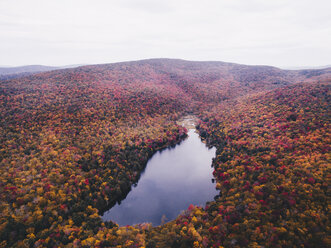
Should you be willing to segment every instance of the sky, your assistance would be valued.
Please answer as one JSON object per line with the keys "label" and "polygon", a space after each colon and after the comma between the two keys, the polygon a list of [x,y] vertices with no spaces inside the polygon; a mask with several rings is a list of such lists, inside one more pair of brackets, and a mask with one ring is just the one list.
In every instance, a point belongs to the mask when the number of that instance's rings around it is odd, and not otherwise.
{"label": "sky", "polygon": [[0,66],[15,66],[37,64],[57,66],[75,64],[97,64],[153,58],[176,58],[203,61],[221,61],[245,64],[271,65],[284,68],[295,67],[310,67],[331,65],[331,0],[325,0],[131,0],[0,0]]}

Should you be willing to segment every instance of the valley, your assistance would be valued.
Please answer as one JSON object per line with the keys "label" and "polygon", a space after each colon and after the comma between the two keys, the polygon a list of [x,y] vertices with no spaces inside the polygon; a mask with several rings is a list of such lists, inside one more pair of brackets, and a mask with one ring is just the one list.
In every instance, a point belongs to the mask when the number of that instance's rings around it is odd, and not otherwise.
{"label": "valley", "polygon": [[[284,70],[268,66],[250,66],[221,62],[198,62],[170,59],[152,59],[110,64],[93,65],[29,74],[0,81],[0,247],[227,247],[326,247],[330,244],[328,179],[330,175],[330,94],[331,68],[312,70]],[[205,204],[193,204],[172,220],[159,226],[144,223],[124,226],[118,224],[110,218],[104,221],[100,216],[125,198],[133,185],[138,184],[149,160],[160,151],[186,141],[187,134],[193,123],[207,147],[215,147],[215,158],[211,161],[211,176],[216,181],[212,185],[217,195],[214,199],[208,196]],[[181,118],[194,115],[193,122]]]}

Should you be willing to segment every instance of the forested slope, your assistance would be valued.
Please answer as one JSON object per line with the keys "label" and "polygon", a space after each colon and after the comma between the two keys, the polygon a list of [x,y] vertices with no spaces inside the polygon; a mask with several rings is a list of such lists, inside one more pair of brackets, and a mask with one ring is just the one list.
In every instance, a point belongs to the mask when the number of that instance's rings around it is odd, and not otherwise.
{"label": "forested slope", "polygon": [[[285,71],[272,67],[238,65],[220,62],[194,62],[179,60],[157,59],[104,65],[83,66],[78,68],[52,71],[0,82],[0,160],[0,245],[4,247],[16,246],[27,247],[198,247],[274,246],[322,247],[327,245],[329,232],[327,184],[330,143],[329,129],[330,121],[330,69],[298,71]],[[186,214],[163,226],[154,228],[147,224],[134,227],[119,227],[113,223],[103,223],[98,214],[123,198],[137,180],[148,159],[155,151],[177,143],[185,137],[186,130],[175,123],[183,115],[192,113],[200,117],[199,132],[208,143],[217,147],[217,155],[213,165],[215,169],[214,174],[220,195],[204,209],[191,206]]]}

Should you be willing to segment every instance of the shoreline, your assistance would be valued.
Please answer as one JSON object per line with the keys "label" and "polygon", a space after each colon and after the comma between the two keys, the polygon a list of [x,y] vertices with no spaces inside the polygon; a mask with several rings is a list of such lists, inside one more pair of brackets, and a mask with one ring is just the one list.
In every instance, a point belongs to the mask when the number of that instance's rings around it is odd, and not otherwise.
{"label": "shoreline", "polygon": [[181,118],[177,121],[175,122],[179,125],[184,127],[188,130],[192,129],[196,129],[197,121],[198,123],[198,118],[196,116],[192,115],[188,115],[186,116],[185,116]]}

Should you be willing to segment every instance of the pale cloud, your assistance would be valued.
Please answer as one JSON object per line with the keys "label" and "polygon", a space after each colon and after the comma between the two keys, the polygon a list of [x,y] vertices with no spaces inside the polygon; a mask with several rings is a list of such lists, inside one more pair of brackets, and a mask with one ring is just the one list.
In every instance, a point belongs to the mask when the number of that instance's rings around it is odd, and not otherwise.
{"label": "pale cloud", "polygon": [[331,2],[327,0],[214,0],[199,1],[195,0],[75,0],[59,0],[55,1],[45,0],[0,0],[0,64],[13,65],[34,64],[57,65],[87,63],[107,63],[121,61],[160,57],[180,58],[192,60],[214,60],[253,64],[266,64],[278,66],[317,66],[331,63]]}

